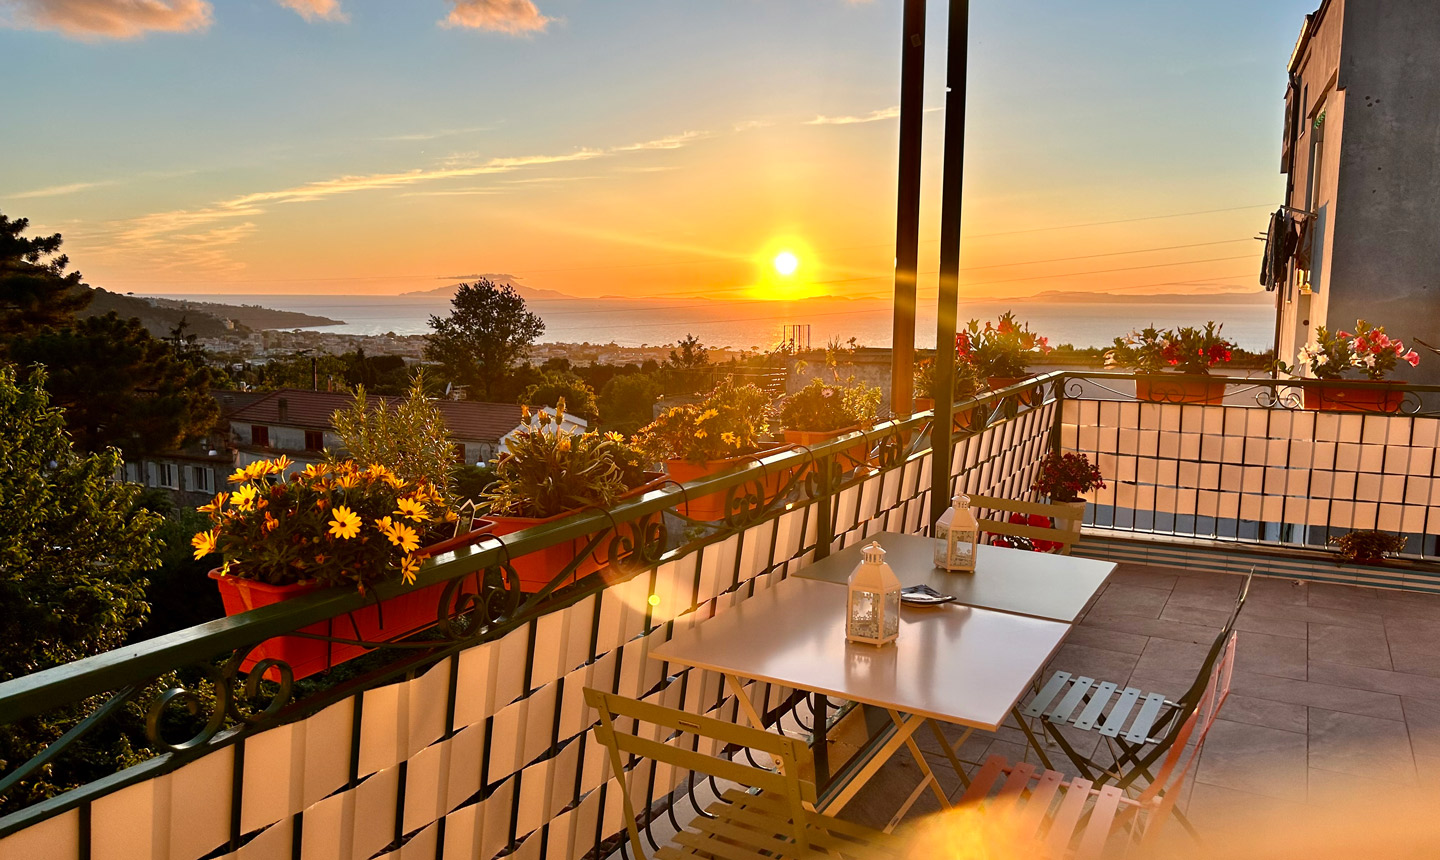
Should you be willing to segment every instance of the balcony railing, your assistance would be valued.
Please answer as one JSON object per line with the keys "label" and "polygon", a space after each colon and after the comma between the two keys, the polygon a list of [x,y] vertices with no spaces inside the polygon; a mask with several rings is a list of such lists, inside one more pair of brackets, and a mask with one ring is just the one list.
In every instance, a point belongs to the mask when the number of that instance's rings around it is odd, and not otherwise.
{"label": "balcony railing", "polygon": [[[0,772],[0,797],[14,810],[0,819],[0,857],[295,858],[346,856],[575,858],[606,853],[622,829],[618,784],[608,772],[580,694],[587,685],[734,720],[737,701],[712,673],[661,664],[647,654],[675,631],[730,608],[818,557],[881,530],[920,532],[928,528],[931,463],[926,413],[808,449],[777,450],[736,471],[681,486],[674,483],[608,510],[585,511],[555,523],[457,550],[423,569],[415,587],[383,586],[367,597],[343,590],[313,594],[0,684],[0,726],[24,726],[41,717],[73,728],[39,757]],[[1346,500],[1331,490],[1324,507],[1292,507],[1291,472],[1317,471],[1315,443],[1334,442],[1337,461],[1324,471],[1356,476],[1356,490],[1341,529],[1367,525],[1370,508],[1359,509],[1361,475],[1380,477],[1373,524],[1384,528],[1396,503],[1401,530],[1416,523],[1404,504],[1383,500],[1387,476],[1405,475],[1435,443],[1435,421],[1424,401],[1440,389],[1411,389],[1416,407],[1396,416],[1304,414],[1285,383],[1227,379],[1227,403],[1213,406],[1135,402],[1122,375],[1055,372],[957,406],[968,417],[947,454],[955,490],[1029,498],[1038,460],[1050,449],[1079,449],[1098,457],[1111,485],[1090,507],[1091,537],[1165,534],[1172,539],[1277,549],[1314,548]],[[356,666],[292,684],[283,666],[263,665],[245,676],[239,664],[261,641],[361,609],[367,601],[443,584],[434,628],[400,643],[379,644]],[[153,758],[28,805],[14,801],[40,767],[76,754],[78,742],[136,708],[145,713]],[[513,562],[540,549],[576,541],[615,560],[606,570],[569,585],[563,569],[541,594],[521,594]],[[646,821],[695,811],[695,775],[641,767],[623,775],[648,799]],[[791,691],[761,684],[749,692],[773,717],[785,712],[805,726],[818,717]],[[726,494],[728,516],[711,524],[678,516],[681,504],[715,491]],[[1340,458],[1341,445],[1386,446],[1377,470]],[[1436,554],[1421,537],[1412,548],[1417,566]],[[1427,499],[1421,531],[1436,532],[1435,503]],[[1313,448],[1305,467],[1291,452],[1309,440]],[[1410,450],[1408,460],[1387,459],[1394,444]]]}

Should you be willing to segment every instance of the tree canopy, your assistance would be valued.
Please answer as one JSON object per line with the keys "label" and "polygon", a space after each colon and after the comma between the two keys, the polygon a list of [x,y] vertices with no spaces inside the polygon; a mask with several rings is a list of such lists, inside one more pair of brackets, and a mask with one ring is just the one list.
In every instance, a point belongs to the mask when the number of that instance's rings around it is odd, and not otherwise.
{"label": "tree canopy", "polygon": [[667,364],[675,368],[688,369],[703,367],[710,363],[707,347],[703,345],[698,336],[692,334],[688,334],[677,343],[678,350],[671,350]]}
{"label": "tree canopy", "polygon": [[20,218],[12,220],[0,212],[0,338],[36,328],[64,324],[89,303],[92,293],[81,281],[80,272],[64,272],[69,263],[68,257],[58,253],[63,239],[59,233],[46,237],[28,238],[22,235],[28,228],[28,219]]}
{"label": "tree canopy", "polygon": [[566,405],[566,412],[593,423],[599,416],[595,390],[574,373],[566,371],[546,371],[540,381],[527,387],[518,400],[523,405],[556,407],[562,399]]}
{"label": "tree canopy", "polygon": [[64,414],[50,404],[43,371],[32,372],[27,381],[19,381],[14,367],[0,364],[0,523],[0,607],[0,681],[117,647],[144,621],[147,611],[144,572],[158,565],[159,544],[152,535],[161,518],[136,506],[140,487],[112,480],[122,464],[114,448],[86,455],[75,451],[66,433]]}
{"label": "tree canopy", "polygon": [[11,359],[23,367],[42,364],[48,369],[46,386],[55,403],[64,408],[65,421],[76,444],[85,451],[98,452],[113,444],[131,457],[176,448],[209,434],[218,421],[219,408],[209,391],[214,373],[202,363],[204,357],[182,347],[179,355],[170,342],[152,337],[136,319],[123,320],[113,313],[82,319],[65,328],[36,330],[16,336],[11,343]]}
{"label": "tree canopy", "polygon": [[[358,386],[352,406],[332,413],[332,423],[348,456],[363,465],[382,465],[406,481],[427,481],[442,492],[448,492],[455,463],[455,447],[452,443],[440,407],[426,394],[426,384],[422,373],[416,373],[405,398],[371,401],[363,386]],[[333,459],[336,452],[328,452]]]}
{"label": "tree canopy", "polygon": [[438,362],[449,377],[469,389],[471,399],[491,399],[509,374],[524,359],[529,348],[546,329],[541,318],[528,310],[525,302],[512,285],[498,285],[485,278],[473,283],[460,283],[452,300],[452,310],[449,317],[430,316],[430,325],[434,332],[429,338],[425,351],[426,358]]}

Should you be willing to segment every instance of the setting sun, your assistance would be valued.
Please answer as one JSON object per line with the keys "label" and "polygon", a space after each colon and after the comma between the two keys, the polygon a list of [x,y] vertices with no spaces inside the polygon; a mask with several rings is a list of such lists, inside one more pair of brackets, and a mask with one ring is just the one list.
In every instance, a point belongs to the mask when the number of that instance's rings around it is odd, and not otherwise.
{"label": "setting sun", "polygon": [[792,251],[782,251],[774,257],[772,264],[776,272],[783,276],[789,276],[794,274],[799,266],[799,259]]}

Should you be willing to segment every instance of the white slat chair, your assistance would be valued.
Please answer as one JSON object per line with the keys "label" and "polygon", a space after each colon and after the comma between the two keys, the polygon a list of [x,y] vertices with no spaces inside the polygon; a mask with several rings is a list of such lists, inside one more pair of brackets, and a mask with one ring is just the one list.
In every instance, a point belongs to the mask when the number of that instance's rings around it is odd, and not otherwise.
{"label": "white slat chair", "polygon": [[[721,793],[722,801],[713,804],[653,855],[659,860],[679,860],[696,857],[741,860],[756,858],[850,858],[864,860],[902,857],[902,847],[894,837],[879,831],[814,812],[816,786],[798,775],[814,771],[810,751],[802,740],[586,688],[584,694],[587,704],[599,713],[596,737],[608,750],[611,768],[621,787],[626,826],[635,860],[646,860],[635,805],[624,768],[629,757],[636,756],[711,776],[757,790],[730,789]],[[768,754],[778,763],[778,772],[710,753],[732,745]]]}
{"label": "white slat chair", "polygon": [[1116,850],[1138,845],[1147,849],[1154,845],[1204,747],[1206,737],[1228,695],[1234,660],[1236,635],[1232,632],[1210,676],[1199,708],[1189,714],[1154,779],[1135,799],[1115,785],[1096,786],[1091,780],[1078,777],[1068,781],[1063,774],[1025,762],[1013,765],[1001,756],[991,756],[977,772],[959,804],[981,804],[987,814],[1005,814],[1019,837],[1034,839],[1038,848],[1043,841],[1047,858],[1085,860],[1116,856]]}

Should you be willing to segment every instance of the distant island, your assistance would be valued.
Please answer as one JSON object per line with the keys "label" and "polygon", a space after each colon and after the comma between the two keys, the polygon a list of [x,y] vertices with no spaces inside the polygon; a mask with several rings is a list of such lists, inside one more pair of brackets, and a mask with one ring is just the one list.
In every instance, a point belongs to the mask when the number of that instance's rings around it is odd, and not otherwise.
{"label": "distant island", "polygon": [[1274,296],[1264,291],[1225,293],[1157,294],[1137,295],[1091,292],[1048,291],[1014,300],[1018,302],[1033,301],[1053,301],[1071,303],[1100,304],[1118,303],[1131,304],[1203,304],[1226,305],[1274,305]]}
{"label": "distant island", "polygon": [[553,290],[532,288],[521,284],[515,276],[503,273],[488,273],[471,276],[462,281],[426,290],[400,293],[401,296],[414,297],[451,297],[461,283],[470,282],[486,279],[498,285],[508,285],[513,287],[520,296],[528,301],[537,299],[558,300],[576,299],[576,297]]}
{"label": "distant island", "polygon": [[183,319],[187,332],[205,339],[256,330],[344,325],[343,321],[299,312],[274,310],[255,305],[234,305],[209,302],[126,295],[99,288],[91,288],[91,303],[80,316],[98,316],[113,312],[123,318],[138,318],[147,331],[158,337],[168,337]]}

